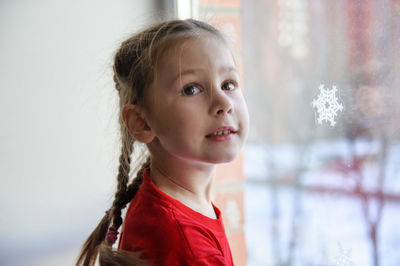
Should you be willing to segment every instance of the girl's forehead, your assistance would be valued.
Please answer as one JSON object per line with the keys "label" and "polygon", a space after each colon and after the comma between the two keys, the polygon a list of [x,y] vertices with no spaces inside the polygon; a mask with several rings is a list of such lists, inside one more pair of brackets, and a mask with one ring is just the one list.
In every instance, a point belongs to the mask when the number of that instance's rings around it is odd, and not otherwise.
{"label": "girl's forehead", "polygon": [[212,64],[231,64],[235,65],[233,55],[230,49],[226,43],[218,37],[211,34],[201,34],[175,42],[175,43],[165,49],[159,59],[159,67],[169,69],[173,68],[172,66],[186,67],[195,64],[203,64],[207,63]]}

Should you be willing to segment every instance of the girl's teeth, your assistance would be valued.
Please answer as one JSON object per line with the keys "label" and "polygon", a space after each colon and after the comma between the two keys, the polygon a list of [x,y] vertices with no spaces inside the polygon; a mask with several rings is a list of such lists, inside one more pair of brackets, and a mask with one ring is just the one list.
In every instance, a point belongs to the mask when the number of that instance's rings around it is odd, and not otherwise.
{"label": "girl's teeth", "polygon": [[230,130],[222,130],[224,131],[219,131],[214,134],[215,136],[226,135],[230,133]]}

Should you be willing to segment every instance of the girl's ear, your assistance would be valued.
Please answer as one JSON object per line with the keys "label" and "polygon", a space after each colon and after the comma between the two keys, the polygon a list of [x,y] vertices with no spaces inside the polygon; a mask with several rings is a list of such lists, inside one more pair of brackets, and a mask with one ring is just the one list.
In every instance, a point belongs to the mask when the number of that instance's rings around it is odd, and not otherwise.
{"label": "girl's ear", "polygon": [[154,139],[155,135],[151,128],[149,126],[143,114],[143,110],[137,105],[132,104],[128,104],[123,107],[122,116],[123,120],[131,135],[134,139],[144,143],[150,143]]}

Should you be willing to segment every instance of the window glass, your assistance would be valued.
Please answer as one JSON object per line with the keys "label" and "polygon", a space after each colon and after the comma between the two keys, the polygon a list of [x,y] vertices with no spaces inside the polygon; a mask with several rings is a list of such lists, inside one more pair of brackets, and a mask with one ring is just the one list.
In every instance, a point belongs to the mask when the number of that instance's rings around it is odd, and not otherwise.
{"label": "window glass", "polygon": [[280,0],[276,1],[242,1],[241,9],[244,81],[251,120],[251,132],[244,156],[246,181],[246,238],[249,265],[399,265],[400,221],[400,56],[400,1],[366,0],[333,1],[325,0]]}

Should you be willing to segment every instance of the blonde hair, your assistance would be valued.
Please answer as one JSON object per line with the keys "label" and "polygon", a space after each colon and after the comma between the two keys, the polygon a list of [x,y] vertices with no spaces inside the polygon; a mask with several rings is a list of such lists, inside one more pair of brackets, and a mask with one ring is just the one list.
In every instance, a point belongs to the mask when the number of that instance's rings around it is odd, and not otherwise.
{"label": "blonde hair", "polygon": [[150,166],[150,157],[143,163],[136,175],[128,186],[131,169],[131,158],[135,141],[130,134],[122,118],[122,109],[126,104],[146,105],[146,92],[154,80],[157,61],[164,52],[178,41],[205,33],[210,33],[225,43],[223,35],[215,28],[206,23],[191,19],[186,20],[171,20],[154,25],[134,35],[122,43],[115,56],[113,65],[115,86],[119,96],[120,113],[119,118],[122,142],[117,179],[117,190],[111,208],[106,213],[98,225],[85,242],[77,261],[76,265],[94,265],[98,254],[100,265],[143,265],[142,261],[138,259],[138,254],[132,254],[122,251],[112,251],[113,242],[105,238],[111,224],[117,231],[122,223],[121,210],[131,201],[136,194],[142,182],[142,176],[144,169]]}

